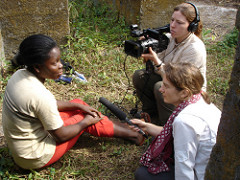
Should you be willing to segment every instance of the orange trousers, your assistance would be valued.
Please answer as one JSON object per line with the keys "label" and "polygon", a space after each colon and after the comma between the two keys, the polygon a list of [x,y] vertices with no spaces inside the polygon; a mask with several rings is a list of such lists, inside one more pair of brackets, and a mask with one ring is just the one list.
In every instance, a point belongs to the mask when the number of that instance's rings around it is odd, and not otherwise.
{"label": "orange trousers", "polygon": [[[55,152],[53,156],[50,160],[44,167],[45,167],[55,162],[61,158],[66,152],[74,146],[80,136],[83,132],[87,132],[95,136],[102,137],[113,137],[114,133],[113,123],[112,121],[107,118],[109,117],[104,116],[102,120],[97,123],[86,128],[76,136],[73,138],[63,143],[57,144],[56,147]],[[68,111],[60,112],[61,117],[64,122],[64,126],[75,124],[79,122],[84,119],[84,113],[80,110],[76,110],[74,111]],[[75,99],[69,102],[81,103],[79,104],[89,105],[80,99]]]}

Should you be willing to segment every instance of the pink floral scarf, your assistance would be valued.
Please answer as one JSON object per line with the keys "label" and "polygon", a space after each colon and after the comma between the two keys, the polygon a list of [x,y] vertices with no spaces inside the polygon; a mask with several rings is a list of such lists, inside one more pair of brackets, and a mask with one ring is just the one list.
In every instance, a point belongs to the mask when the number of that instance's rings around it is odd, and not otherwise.
{"label": "pink floral scarf", "polygon": [[169,118],[159,135],[155,137],[155,138],[141,158],[140,163],[144,166],[148,167],[148,171],[153,174],[156,174],[162,172],[169,171],[169,165],[174,161],[171,157],[173,150],[173,143],[172,128],[172,124],[175,118],[184,108],[190,104],[195,103],[200,99],[201,95],[200,93],[195,95],[194,95],[188,100],[183,102],[177,106],[175,110]]}

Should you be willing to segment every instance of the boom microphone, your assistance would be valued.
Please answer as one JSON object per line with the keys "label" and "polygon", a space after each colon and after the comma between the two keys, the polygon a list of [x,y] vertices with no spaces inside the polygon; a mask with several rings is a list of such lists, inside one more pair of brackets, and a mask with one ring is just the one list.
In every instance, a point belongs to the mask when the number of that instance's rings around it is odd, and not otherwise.
{"label": "boom microphone", "polygon": [[105,106],[118,118],[123,121],[125,121],[130,125],[137,127],[139,130],[138,132],[141,134],[146,138],[148,138],[148,137],[143,130],[139,128],[136,124],[134,124],[130,121],[125,113],[120,109],[110,102],[105,98],[104,97],[100,97],[99,100],[99,102],[103,104]]}

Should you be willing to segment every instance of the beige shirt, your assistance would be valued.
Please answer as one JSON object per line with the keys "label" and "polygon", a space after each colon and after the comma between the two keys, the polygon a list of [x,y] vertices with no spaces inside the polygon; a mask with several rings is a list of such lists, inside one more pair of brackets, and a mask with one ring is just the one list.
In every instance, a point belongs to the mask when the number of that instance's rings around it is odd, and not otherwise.
{"label": "beige shirt", "polygon": [[200,71],[204,77],[204,81],[203,90],[206,90],[207,85],[206,72],[206,49],[204,44],[201,39],[200,39],[194,34],[190,34],[184,41],[178,44],[176,44],[175,39],[170,37],[170,41],[168,46],[166,50],[158,54],[159,59],[164,63],[175,62],[189,62],[193,64],[200,69]]}
{"label": "beige shirt", "polygon": [[56,99],[34,75],[25,69],[21,69],[14,73],[10,80],[8,82],[4,96],[2,117],[4,134],[9,148],[16,163],[23,168],[40,168],[49,162],[55,151],[56,146],[56,142],[48,132],[47,130],[53,130],[62,126],[63,122],[59,114],[57,107]]}

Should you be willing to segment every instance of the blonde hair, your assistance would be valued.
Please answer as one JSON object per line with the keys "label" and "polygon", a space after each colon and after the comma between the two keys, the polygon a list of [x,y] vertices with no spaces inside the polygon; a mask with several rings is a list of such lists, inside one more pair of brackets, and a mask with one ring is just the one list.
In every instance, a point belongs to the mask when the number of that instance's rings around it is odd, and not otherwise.
{"label": "blonde hair", "polygon": [[201,94],[206,102],[206,103],[211,104],[210,99],[207,93],[201,90],[204,83],[204,79],[199,69],[190,63],[180,62],[178,63],[168,63],[163,67],[163,71],[166,76],[167,80],[171,82],[176,89],[180,91],[185,89],[189,91],[190,92],[189,96],[191,96],[195,94],[201,93]]}

